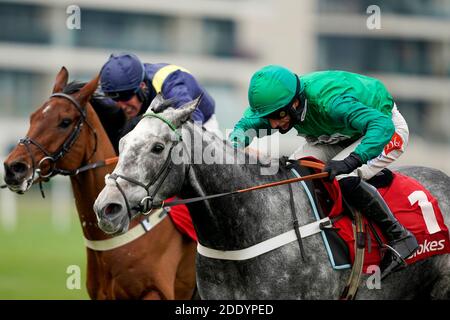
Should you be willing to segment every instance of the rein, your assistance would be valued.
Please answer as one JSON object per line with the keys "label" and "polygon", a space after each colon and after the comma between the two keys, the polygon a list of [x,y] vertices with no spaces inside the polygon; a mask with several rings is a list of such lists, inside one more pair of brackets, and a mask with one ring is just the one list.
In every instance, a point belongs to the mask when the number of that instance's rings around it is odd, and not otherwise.
{"label": "rein", "polygon": [[[182,204],[192,203],[215,198],[225,197],[226,196],[244,193],[262,189],[283,185],[290,184],[297,182],[305,181],[324,178],[328,177],[328,172],[320,172],[322,173],[313,174],[297,178],[293,178],[265,184],[223,193],[205,196],[186,199],[177,200],[166,203],[164,201],[158,204],[153,204],[152,208],[170,207]],[[313,168],[319,168],[318,164],[311,161],[300,160],[300,165]]]}
{"label": "rein", "polygon": [[74,176],[86,171],[110,165],[111,164],[117,163],[118,159],[118,156],[110,158],[93,163],[88,164],[77,169],[73,170],[64,170],[60,169],[58,173],[59,174],[67,176]]}

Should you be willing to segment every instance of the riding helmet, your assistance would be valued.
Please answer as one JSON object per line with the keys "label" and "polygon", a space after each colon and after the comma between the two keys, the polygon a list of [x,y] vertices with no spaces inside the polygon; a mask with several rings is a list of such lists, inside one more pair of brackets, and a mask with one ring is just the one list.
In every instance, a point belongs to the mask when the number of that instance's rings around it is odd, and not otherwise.
{"label": "riding helmet", "polygon": [[117,92],[138,89],[145,76],[145,70],[143,65],[136,55],[129,53],[125,53],[117,55],[111,54],[107,62],[103,66],[100,72],[100,81],[103,92]]}
{"label": "riding helmet", "polygon": [[248,118],[261,118],[289,105],[298,94],[303,91],[301,82],[295,73],[284,67],[276,65],[268,65],[255,72],[251,79],[248,92],[248,98],[250,106],[245,111],[244,116]]}

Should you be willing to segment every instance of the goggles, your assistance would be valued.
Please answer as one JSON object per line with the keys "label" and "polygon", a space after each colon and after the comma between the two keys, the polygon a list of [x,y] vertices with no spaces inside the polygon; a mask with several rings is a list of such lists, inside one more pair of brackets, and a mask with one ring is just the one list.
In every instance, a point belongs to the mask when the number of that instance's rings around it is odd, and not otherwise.
{"label": "goggles", "polygon": [[118,101],[127,101],[131,99],[137,92],[139,90],[139,86],[138,89],[134,90],[129,90],[114,92],[105,92],[105,96],[117,102]]}

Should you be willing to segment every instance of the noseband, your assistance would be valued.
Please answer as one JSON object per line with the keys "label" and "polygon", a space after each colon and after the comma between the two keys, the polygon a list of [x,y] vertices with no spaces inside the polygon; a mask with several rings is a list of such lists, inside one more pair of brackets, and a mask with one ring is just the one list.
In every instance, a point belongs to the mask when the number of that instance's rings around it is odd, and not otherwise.
{"label": "noseband", "polygon": [[[167,124],[177,137],[177,141],[171,146],[167,157],[164,163],[158,172],[149,183],[146,184],[132,178],[115,173],[106,176],[106,179],[110,179],[114,180],[116,186],[123,197],[127,208],[127,212],[130,219],[132,218],[131,210],[135,210],[144,215],[150,214],[153,208],[152,205],[155,196],[163,184],[173,166],[173,162],[171,161],[172,151],[177,144],[182,141],[182,137],[177,131],[176,126],[169,120],[160,115],[150,112],[143,115],[142,118],[149,117],[157,118]],[[144,198],[142,198],[138,206],[131,208],[128,198],[116,179],[120,178],[130,183],[138,186],[144,189],[147,194]],[[156,184],[156,186],[151,194],[150,192],[150,188]]]}
{"label": "noseband", "polygon": [[[93,127],[87,120],[86,110],[70,95],[63,93],[55,93],[50,96],[50,98],[57,97],[63,98],[69,100],[74,107],[78,110],[81,116],[74,129],[58,150],[52,153],[47,150],[39,143],[35,140],[27,136],[19,140],[19,145],[24,145],[32,161],[32,176],[27,182],[28,186],[34,182],[36,174],[41,179],[48,179],[58,174],[66,175],[70,175],[78,171],[60,169],[56,167],[56,162],[65,156],[70,150],[79,136],[85,122],[87,125],[94,134],[95,142],[93,151],[89,157],[88,160],[94,155],[97,149],[97,144],[98,140],[96,131]],[[35,158],[31,150],[31,145],[33,145],[39,149],[45,156],[36,164]],[[50,164],[50,170],[45,174],[42,173],[42,166],[47,160]],[[40,182],[40,186],[43,197],[42,187],[41,180]]]}

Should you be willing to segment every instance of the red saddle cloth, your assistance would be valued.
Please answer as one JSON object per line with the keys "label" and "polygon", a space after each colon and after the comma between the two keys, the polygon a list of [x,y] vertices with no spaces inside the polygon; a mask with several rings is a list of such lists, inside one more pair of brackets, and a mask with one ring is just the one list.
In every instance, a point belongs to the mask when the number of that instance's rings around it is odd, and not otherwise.
{"label": "red saddle cloth", "polygon": [[[177,205],[170,208],[169,215],[178,230],[183,234],[191,238],[192,240],[197,241],[197,237],[188,208],[184,205]],[[175,199],[175,196],[166,200],[168,202]]]}
{"label": "red saddle cloth", "polygon": [[[419,182],[412,178],[396,172],[393,172],[394,177],[391,185],[378,189],[387,204],[400,223],[415,235],[419,244],[417,251],[410,257],[406,261],[408,265],[435,255],[450,253],[450,245],[449,232],[444,220],[436,198],[423,186]],[[370,236],[370,241],[366,241],[365,255],[363,272],[368,273],[367,268],[371,265],[379,265],[381,258],[379,246],[372,231],[368,226],[367,218],[363,217],[366,227],[366,233],[369,232]],[[355,241],[351,219],[346,215],[332,224],[339,229],[337,232],[345,241],[349,249],[351,261],[353,264],[355,255]],[[341,192],[339,184],[336,179],[333,183],[323,183],[334,203],[334,205],[329,215],[330,218],[334,218],[341,214],[343,210]],[[375,223],[372,223],[383,242],[386,242],[384,237]],[[369,249],[369,242],[371,246]]]}

